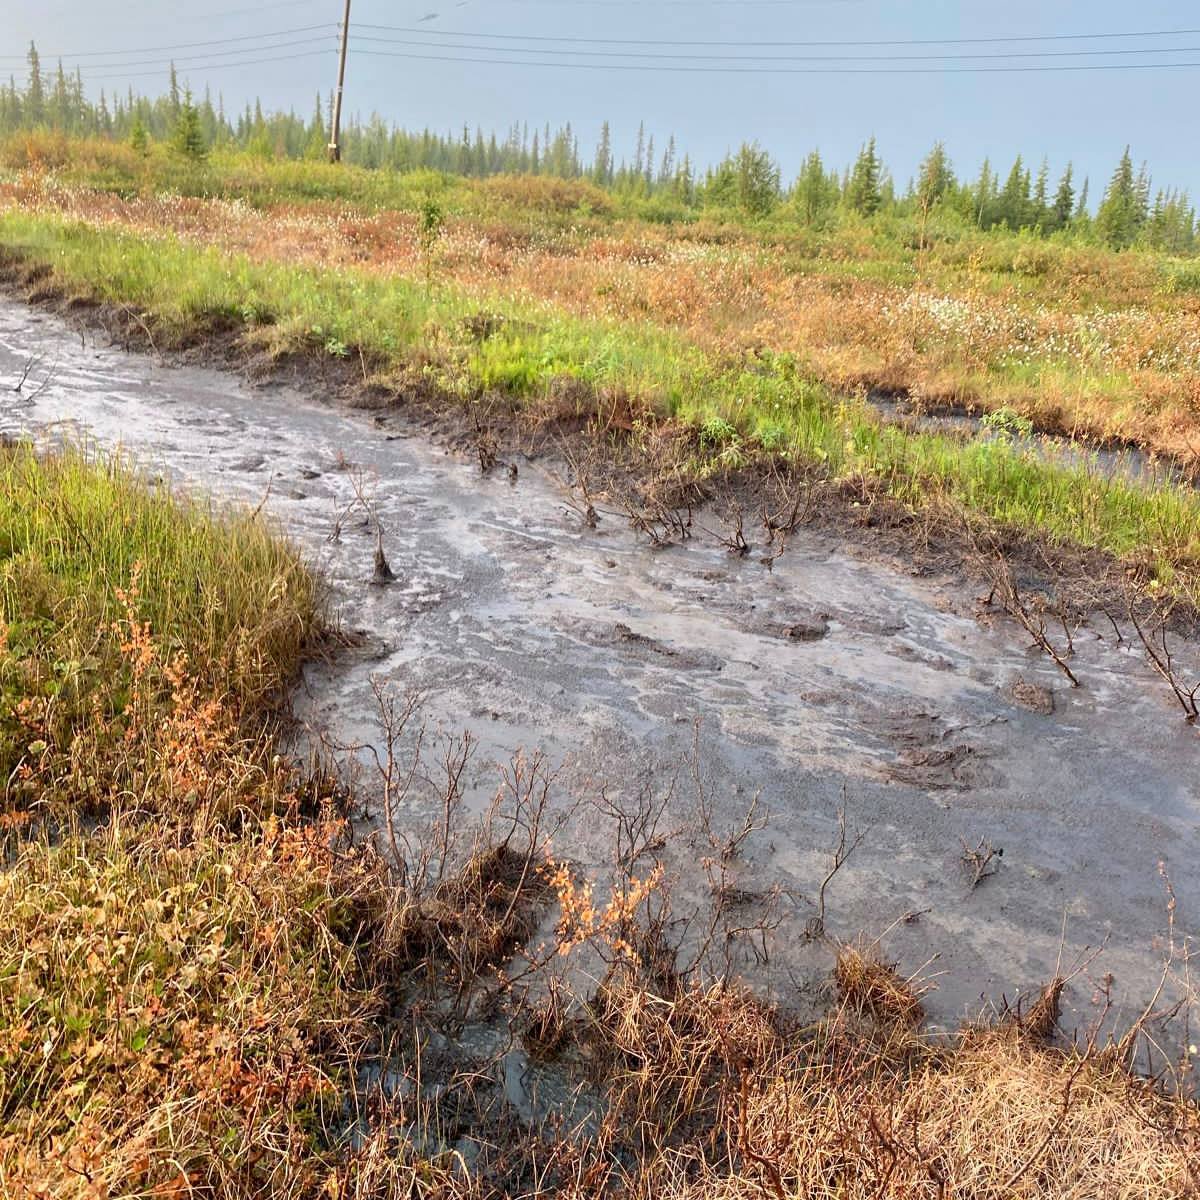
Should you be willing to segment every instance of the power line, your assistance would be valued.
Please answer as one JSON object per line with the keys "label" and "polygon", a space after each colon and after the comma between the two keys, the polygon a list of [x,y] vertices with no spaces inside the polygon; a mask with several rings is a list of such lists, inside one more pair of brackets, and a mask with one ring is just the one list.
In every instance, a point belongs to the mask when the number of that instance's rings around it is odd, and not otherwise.
{"label": "power line", "polygon": [[[200,63],[181,68],[185,72],[195,72],[203,70],[216,70],[298,60],[330,55],[332,48],[271,57],[222,63]],[[96,73],[89,73],[84,77],[88,80],[117,79],[127,79],[162,75],[168,69],[170,64],[165,63],[156,70],[130,72]]]}
{"label": "power line", "polygon": [[[197,55],[168,59],[158,58],[88,64],[81,68],[75,63],[76,69],[89,69],[93,66],[100,71],[117,71],[132,67],[157,66],[168,67],[173,65],[181,69],[195,69],[199,65],[191,61],[198,58],[230,58],[234,56],[250,54],[260,54],[303,46],[311,46],[317,43],[329,43],[329,38],[308,38],[265,46],[258,46],[226,51],[213,51],[205,55]],[[238,65],[247,60],[239,59],[227,65]]]}
{"label": "power line", "polygon": [[356,53],[363,55],[414,60],[556,69],[667,73],[828,75],[915,74],[1029,73],[1176,69],[1200,67],[1200,62],[1118,63],[1038,66],[950,67],[780,68],[775,67],[659,66],[624,63],[550,62],[467,57],[448,55],[432,55],[360,49]]}
{"label": "power line", "polygon": [[[159,46],[127,48],[122,50],[92,51],[73,53],[61,53],[39,52],[39,57],[47,59],[76,59],[94,57],[110,57],[116,55],[151,53],[254,41],[322,30],[334,31],[337,27],[328,21],[321,24],[249,35]],[[26,61],[28,55],[0,55],[2,59]],[[110,64],[97,64],[102,66]]]}
{"label": "power line", "polygon": [[580,55],[591,57],[666,60],[715,60],[721,62],[897,62],[1064,58],[1147,54],[1200,53],[1200,46],[1164,47],[1141,49],[1101,49],[1046,51],[1020,51],[954,54],[889,55],[833,55],[815,56],[793,55],[727,55],[657,52],[583,50],[551,48],[515,47],[511,48],[457,43],[435,43],[357,35],[355,41],[437,49],[450,49],[508,54],[519,53],[543,55]]}
{"label": "power line", "polygon": [[639,38],[635,39],[532,35],[495,34],[476,31],[450,31],[419,27],[402,27],[358,22],[356,27],[386,32],[421,34],[437,37],[472,37],[489,40],[554,42],[561,43],[617,45],[711,46],[756,48],[769,47],[799,48],[870,47],[893,47],[935,45],[974,45],[1119,39],[1124,38],[1151,38],[1200,35],[1200,28],[1185,29],[1045,35],[1025,35],[964,38],[887,40],[823,40],[789,41],[774,39],[767,41],[657,39]]}

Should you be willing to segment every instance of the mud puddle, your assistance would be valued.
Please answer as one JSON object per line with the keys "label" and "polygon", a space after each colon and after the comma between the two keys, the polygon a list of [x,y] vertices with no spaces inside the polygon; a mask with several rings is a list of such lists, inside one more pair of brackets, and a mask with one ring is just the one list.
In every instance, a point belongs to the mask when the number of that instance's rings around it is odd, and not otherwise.
{"label": "mud puddle", "polygon": [[[1200,742],[1139,656],[1098,625],[1077,635],[1074,668],[1086,686],[1077,691],[1009,625],[981,626],[965,585],[908,578],[889,566],[857,559],[827,537],[799,532],[772,572],[699,539],[684,548],[653,552],[612,519],[586,531],[536,465],[522,461],[515,486],[502,471],[489,478],[405,430],[277,388],[251,390],[218,371],[163,367],[94,342],[53,318],[0,302],[0,430],[53,436],[69,430],[130,451],[145,469],[222,499],[262,503],[329,579],[346,628],[364,631],[362,645],[307,671],[296,705],[309,727],[347,744],[380,738],[372,679],[424,689],[431,723],[479,738],[468,781],[478,806],[495,790],[497,768],[521,748],[544,751],[566,790],[632,796],[700,776],[719,824],[735,827],[756,794],[771,818],[737,864],[737,885],[751,895],[782,884],[797,920],[770,945],[782,998],[825,977],[830,959],[798,938],[837,839],[839,809],[865,839],[830,887],[826,925],[838,937],[887,932],[884,947],[909,972],[926,964],[937,985],[926,1006],[942,1024],[1041,984],[1093,947],[1104,951],[1064,997],[1066,1027],[1089,1024],[1106,974],[1124,1017],[1138,1012],[1161,973],[1167,906],[1158,864],[1167,864],[1185,926],[1200,909]],[[611,859],[611,831],[595,819],[574,821],[555,844],[557,854],[599,864]],[[972,890],[962,851],[983,841],[1004,851],[999,871]],[[376,535],[361,501],[376,513],[396,583],[371,586]],[[31,402],[8,390],[33,359],[46,384]],[[702,847],[676,846],[697,888]],[[413,810],[397,816],[416,825],[431,814]],[[695,803],[682,785],[672,805]]]}
{"label": "mud puddle", "polygon": [[1072,470],[1080,470],[1104,479],[1155,488],[1166,487],[1195,489],[1198,480],[1177,463],[1131,446],[1116,448],[1092,445],[1056,434],[1028,433],[1006,426],[989,424],[985,414],[962,410],[928,412],[922,409],[920,403],[880,393],[869,396],[869,404],[887,423],[900,425],[918,432],[943,435],[958,439],[989,441],[1003,444],[1038,460]]}

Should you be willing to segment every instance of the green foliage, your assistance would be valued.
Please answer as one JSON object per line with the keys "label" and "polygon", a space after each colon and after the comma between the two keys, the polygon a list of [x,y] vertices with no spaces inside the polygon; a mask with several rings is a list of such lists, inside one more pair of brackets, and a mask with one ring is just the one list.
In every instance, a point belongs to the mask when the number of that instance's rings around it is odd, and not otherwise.
{"label": "green foliage", "polygon": [[986,414],[980,423],[996,437],[1002,440],[1027,439],[1033,435],[1034,429],[1032,422],[1008,407],[1003,407]]}
{"label": "green foliage", "polygon": [[699,440],[702,447],[712,450],[724,448],[738,439],[737,429],[732,423],[723,417],[714,415],[709,417],[702,422],[699,428]]}
{"label": "green foliage", "polygon": [[1135,176],[1129,147],[1126,147],[1096,216],[1096,229],[1103,240],[1114,249],[1125,249],[1133,245],[1147,216],[1143,199]]}
{"label": "green foliage", "polygon": [[921,165],[917,186],[917,199],[919,207],[924,213],[928,213],[945,198],[954,186],[954,177],[951,165],[943,143],[938,141]]}
{"label": "green foliage", "polygon": [[202,129],[198,109],[193,105],[190,91],[184,95],[171,137],[170,147],[182,157],[193,162],[202,162],[208,155],[208,146]]}
{"label": "green foliage", "polygon": [[[115,628],[125,609],[117,590],[136,583],[138,615],[156,630],[170,630],[172,653],[185,653],[195,674],[231,703],[262,704],[286,683],[318,618],[317,588],[296,554],[250,517],[217,518],[200,506],[150,487],[121,462],[96,461],[75,450],[44,459],[26,445],[0,449],[0,730],[0,778],[7,779],[31,753],[29,725],[15,716],[19,701],[47,714],[39,727],[39,757],[70,759],[76,730],[94,722],[97,703],[110,719],[131,687],[133,667],[121,650],[122,637]],[[72,784],[82,799],[92,785],[83,777]]]}
{"label": "green foliage", "polygon": [[824,228],[830,221],[840,200],[841,190],[836,173],[827,173],[819,151],[813,151],[806,159],[792,192],[792,200],[798,218],[806,225],[815,229]]}
{"label": "green foliage", "polygon": [[418,211],[418,235],[425,272],[427,285],[431,282],[433,269],[435,248],[442,235],[445,223],[445,214],[440,204],[431,194],[423,198]]}
{"label": "green foliage", "polygon": [[876,141],[873,136],[862,149],[854,165],[845,194],[846,205],[853,212],[863,216],[871,216],[878,212],[882,204],[881,177],[882,166],[876,150]]}
{"label": "green foliage", "polygon": [[149,153],[149,134],[139,115],[135,118],[133,126],[130,132],[129,143],[132,149],[138,154],[144,157]]}

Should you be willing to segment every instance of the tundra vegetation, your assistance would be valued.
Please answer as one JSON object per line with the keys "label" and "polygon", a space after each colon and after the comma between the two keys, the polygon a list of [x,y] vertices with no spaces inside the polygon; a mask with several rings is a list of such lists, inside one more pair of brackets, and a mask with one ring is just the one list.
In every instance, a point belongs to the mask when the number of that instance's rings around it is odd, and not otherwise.
{"label": "tundra vegetation", "polygon": [[[0,1193],[22,1200],[476,1197],[1004,1197],[1190,1195],[1200,1189],[1200,1127],[1187,1060],[1139,1075],[1154,1008],[1113,1035],[1058,1036],[1059,977],[1033,1003],[948,1037],[924,1032],[920,982],[901,976],[878,944],[838,944],[825,932],[825,885],[807,936],[828,949],[830,1008],[816,1021],[753,994],[730,971],[732,945],[771,936],[771,913],[749,917],[721,880],[745,833],[706,830],[712,911],[693,916],[701,943],[680,940],[654,806],[613,811],[613,865],[595,876],[551,856],[558,783],[542,760],[518,758],[497,777],[494,807],[474,821],[462,813],[463,740],[427,761],[406,760],[416,702],[379,690],[382,792],[424,788],[444,816],[428,831],[387,828],[365,839],[334,763],[300,768],[282,752],[287,690],[303,659],[331,641],[319,583],[259,513],[216,512],[89,450],[0,447],[0,1144]],[[374,397],[466,414],[484,467],[496,464],[495,415],[594,431],[596,448],[654,460],[668,440],[673,493],[745,470],[780,488],[780,545],[801,514],[782,481],[798,477],[869,510],[881,498],[915,522],[945,516],[980,544],[1013,535],[1097,553],[1168,602],[1200,593],[1200,501],[1178,478],[1129,479],[1038,441],[1039,432],[1143,448],[1186,476],[1197,464],[1200,363],[1193,215],[1183,196],[1153,202],[1127,155],[1094,219],[1067,174],[1054,197],[1018,165],[1007,184],[960,185],[938,149],[907,196],[897,196],[871,143],[843,182],[812,158],[792,189],[753,145],[698,180],[689,165],[641,148],[635,167],[617,168],[605,144],[586,173],[569,134],[492,151],[367,127],[351,129],[351,166],[314,162],[323,126],[249,113],[235,124],[186,95],[91,106],[69,77],[44,84],[35,59],[28,92],[0,88],[0,233],[6,280],[31,297],[99,310],[115,329],[162,354],[195,346],[355,376]],[[884,420],[870,401],[881,393],[994,414],[983,434],[965,437]],[[514,1052],[555,1071],[572,1102],[531,1114],[508,1102],[504,1084]],[[1042,615],[1002,569],[992,597],[1056,654]],[[666,506],[630,514],[654,537],[671,536]],[[992,858],[983,842],[963,854],[979,885]],[[479,1048],[461,1035],[481,1026],[501,1036]],[[580,512],[594,513],[582,470]]]}

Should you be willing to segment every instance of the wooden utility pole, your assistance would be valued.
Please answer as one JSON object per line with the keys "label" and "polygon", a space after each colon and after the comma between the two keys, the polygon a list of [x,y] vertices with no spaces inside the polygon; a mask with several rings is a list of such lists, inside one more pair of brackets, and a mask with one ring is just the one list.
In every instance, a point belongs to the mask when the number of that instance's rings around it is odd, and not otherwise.
{"label": "wooden utility pole", "polygon": [[340,50],[338,78],[334,104],[330,143],[328,147],[329,160],[334,163],[340,162],[341,156],[340,134],[348,44],[351,10],[351,0],[345,0],[345,7]]}

